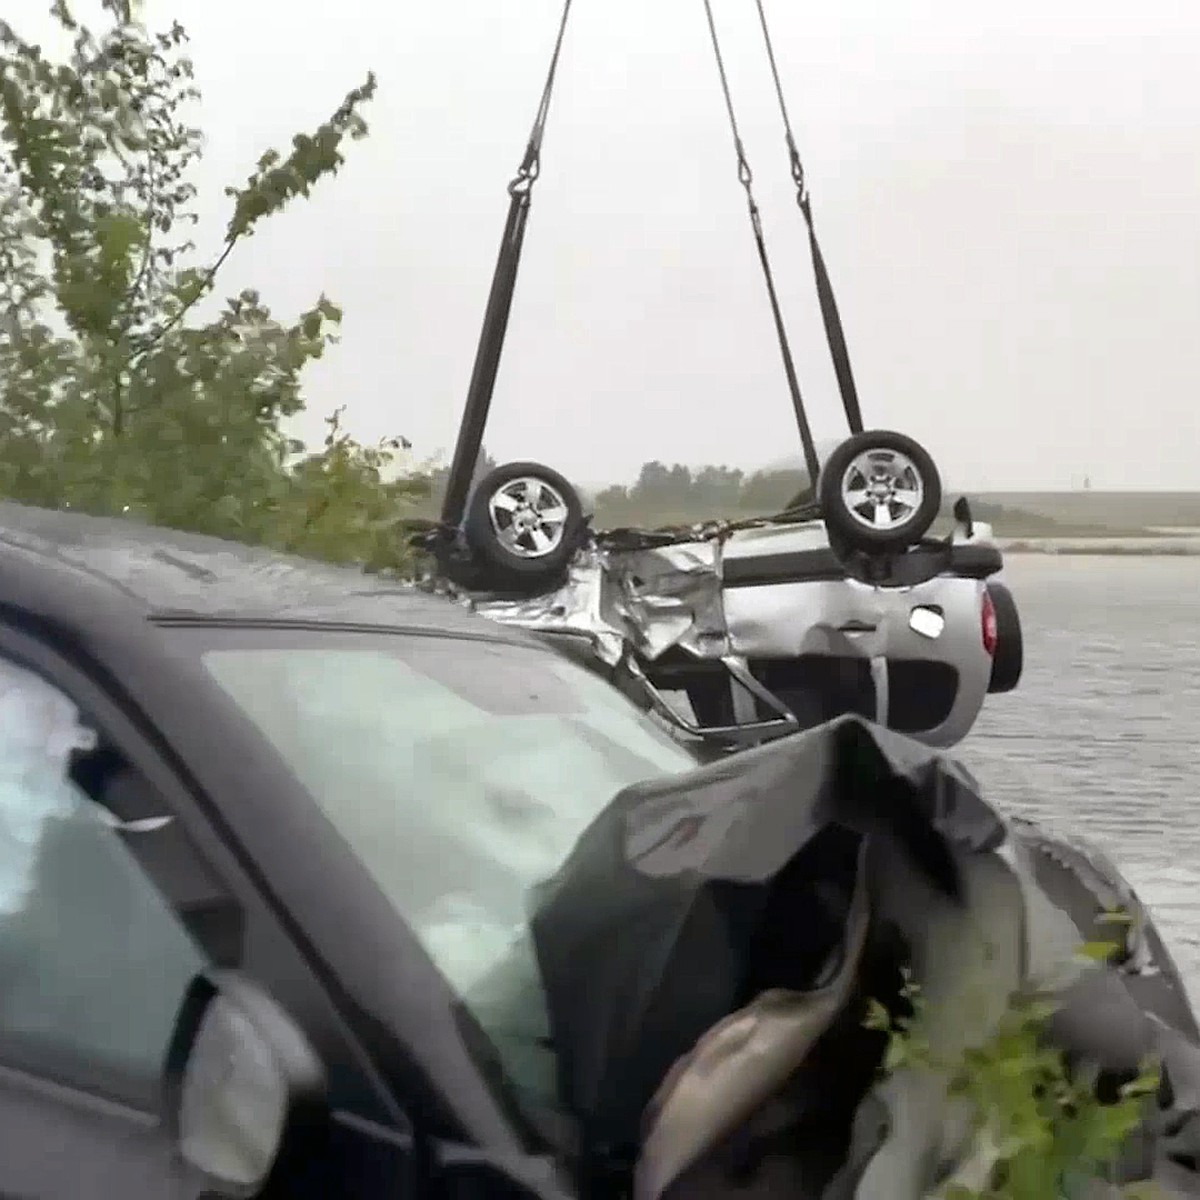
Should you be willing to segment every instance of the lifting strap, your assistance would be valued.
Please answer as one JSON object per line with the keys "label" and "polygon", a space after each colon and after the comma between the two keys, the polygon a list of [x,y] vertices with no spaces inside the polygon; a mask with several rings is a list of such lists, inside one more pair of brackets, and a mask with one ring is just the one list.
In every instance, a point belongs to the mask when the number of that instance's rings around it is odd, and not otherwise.
{"label": "lifting strap", "polygon": [[[542,93],[522,161],[508,188],[510,205],[483,320],[479,341],[442,507],[442,532],[455,531],[461,522],[479,458],[509,320],[534,183],[540,174],[540,155],[559,61],[573,0],[564,0],[559,27]],[[828,272],[816,236],[804,171],[795,142],[762,0],[755,0],[784,124],[792,176],[797,188],[797,201],[807,226],[821,314],[850,431],[862,432],[863,422],[841,321]],[[753,192],[753,178],[741,138],[710,0],[703,0],[737,158],[737,178],[746,191],[749,213],[811,485],[815,485],[820,466],[803,402],[763,232],[760,212]]]}
{"label": "lifting strap", "polygon": [[816,235],[804,169],[797,148],[779,73],[772,40],[762,0],[755,0],[784,127],[792,177],[796,187],[796,200],[806,222],[821,314],[845,413],[852,434],[863,432],[863,420],[840,315],[827,269]]}
{"label": "lifting strap", "polygon": [[540,172],[540,154],[559,60],[573,0],[565,0],[558,32],[542,93],[524,155],[515,178],[508,185],[510,205],[485,312],[464,411],[449,472],[442,508],[442,530],[453,530],[461,523],[479,457],[511,310],[533,186]]}
{"label": "lifting strap", "polygon": [[746,193],[751,224],[771,308],[776,332],[803,450],[810,487],[815,487],[820,467],[797,378],[794,361],[780,305],[764,237],[760,213],[753,192],[753,175],[747,160],[733,104],[723,56],[710,0],[704,0],[705,11],[737,158],[737,176]]}

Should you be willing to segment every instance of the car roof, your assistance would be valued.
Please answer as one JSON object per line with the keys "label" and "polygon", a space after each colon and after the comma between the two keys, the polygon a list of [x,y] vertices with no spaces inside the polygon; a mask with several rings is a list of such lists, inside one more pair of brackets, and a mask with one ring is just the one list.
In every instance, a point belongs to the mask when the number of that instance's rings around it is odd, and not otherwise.
{"label": "car roof", "polygon": [[529,636],[474,615],[453,600],[349,567],[339,567],[205,535],[177,531],[124,518],[96,517],[68,510],[53,510],[0,501],[0,599],[4,591],[4,576],[19,572],[25,584],[45,583],[35,589],[55,609],[55,593],[63,591],[63,570],[73,575],[69,608],[81,612],[79,591],[107,602],[136,606],[144,617],[210,620],[276,621],[415,629],[537,645]]}

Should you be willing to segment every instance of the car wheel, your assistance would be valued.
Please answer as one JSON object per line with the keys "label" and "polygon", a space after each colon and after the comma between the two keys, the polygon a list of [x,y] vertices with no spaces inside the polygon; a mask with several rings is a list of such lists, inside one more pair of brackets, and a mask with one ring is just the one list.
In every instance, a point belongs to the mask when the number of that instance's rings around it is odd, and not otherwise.
{"label": "car wheel", "polygon": [[987,592],[992,604],[996,625],[996,639],[988,691],[993,694],[1007,693],[1015,689],[1023,673],[1023,635],[1018,611],[1014,598],[1006,586],[997,582],[987,583]]}
{"label": "car wheel", "polygon": [[865,431],[844,441],[828,456],[818,480],[817,497],[826,526],[833,537],[853,549],[873,553],[903,550],[919,542],[936,520],[941,506],[941,481],[932,457],[918,442],[907,436],[893,431]]}
{"label": "car wheel", "polygon": [[560,473],[536,462],[513,462],[496,467],[479,482],[469,501],[463,527],[468,544],[502,579],[530,584],[549,583],[562,575],[575,551],[582,520],[582,503],[576,490]]}

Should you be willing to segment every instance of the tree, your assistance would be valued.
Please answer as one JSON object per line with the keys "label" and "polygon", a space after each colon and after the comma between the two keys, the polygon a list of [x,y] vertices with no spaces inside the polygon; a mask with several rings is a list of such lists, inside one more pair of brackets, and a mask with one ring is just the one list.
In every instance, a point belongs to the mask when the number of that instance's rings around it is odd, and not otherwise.
{"label": "tree", "polygon": [[782,469],[756,472],[744,480],[739,501],[741,508],[748,512],[765,514],[779,512],[807,485],[807,476],[803,471]]}
{"label": "tree", "polygon": [[595,497],[595,505],[600,506],[609,506],[626,505],[630,502],[627,487],[619,485],[611,485],[597,493]]}
{"label": "tree", "polygon": [[629,490],[629,499],[633,504],[652,507],[687,508],[692,500],[693,482],[691,470],[687,466],[676,463],[669,467],[656,460],[642,464],[637,481]]}
{"label": "tree", "polygon": [[732,469],[722,465],[699,468],[693,472],[692,491],[698,508],[731,511],[739,505],[744,473],[739,469]]}
{"label": "tree", "polygon": [[335,413],[324,446],[312,453],[284,432],[284,422],[303,410],[301,374],[335,339],[342,312],[324,296],[291,321],[278,321],[256,291],[242,291],[208,321],[196,321],[196,307],[215,290],[219,270],[235,249],[269,218],[339,170],[347,143],[368,133],[360,111],[376,91],[373,75],[351,91],[313,134],[297,134],[287,154],[268,149],[243,185],[226,189],[230,210],[222,246],[208,260],[200,259],[189,234],[196,222],[192,173],[202,151],[201,134],[186,118],[198,95],[182,26],[151,33],[122,0],[103,0],[104,28],[97,34],[77,20],[65,0],[55,0],[50,13],[72,43],[64,62],[53,61],[6,22],[0,20],[0,493],[23,502],[114,514],[382,567],[400,566],[407,555],[395,525],[421,484],[403,475],[407,443],[396,437],[365,447],[346,435]]}
{"label": "tree", "polygon": [[667,466],[658,460],[643,463],[636,482],[629,490],[630,499],[635,503],[646,504],[660,504],[671,498],[671,471]]}

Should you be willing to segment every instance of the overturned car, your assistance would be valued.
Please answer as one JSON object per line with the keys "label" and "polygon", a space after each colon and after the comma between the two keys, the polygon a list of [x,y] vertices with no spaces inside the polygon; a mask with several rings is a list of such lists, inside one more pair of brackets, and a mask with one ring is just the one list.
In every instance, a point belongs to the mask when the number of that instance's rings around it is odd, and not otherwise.
{"label": "overturned car", "polygon": [[969,732],[988,693],[1013,690],[1022,672],[1021,627],[1012,595],[997,578],[1003,562],[987,525],[975,523],[965,498],[954,507],[954,529],[938,540],[929,536],[943,503],[940,475],[928,451],[905,433],[865,429],[836,302],[815,233],[807,187],[779,88],[797,202],[807,224],[818,297],[850,435],[821,463],[802,399],[710,8],[706,8],[744,187],[810,486],[778,515],[671,529],[594,531],[576,489],[557,471],[535,462],[510,462],[473,485],[509,316],[569,2],[520,171],[509,185],[510,205],[438,526],[422,534],[438,565],[437,575],[481,613],[554,639],[665,718],[681,734],[723,747],[749,744],[812,726],[840,714],[855,713],[936,746],[953,745]]}
{"label": "overturned car", "polygon": [[508,463],[487,474],[474,489],[460,527],[441,562],[480,614],[537,632],[618,683],[688,736],[740,746],[806,728],[843,713],[857,714],[936,746],[954,745],[969,732],[988,693],[1012,691],[1021,676],[1023,655],[1020,619],[1009,590],[995,578],[1003,563],[988,526],[973,521],[967,501],[959,500],[951,535],[938,539],[927,536],[941,505],[941,487],[935,463],[916,441],[899,433],[869,430],[843,441],[823,463],[816,492],[775,517],[681,529],[592,532],[576,490],[559,474],[537,463]]}

